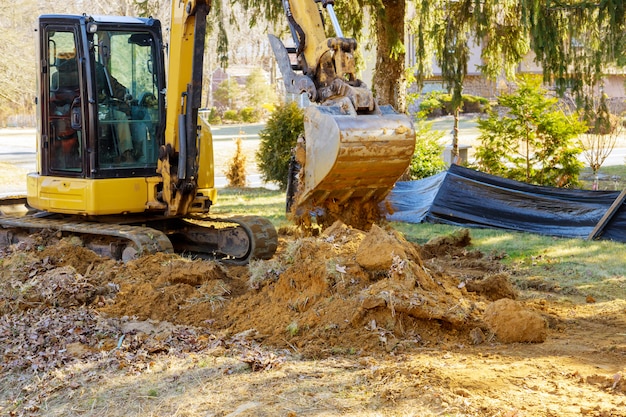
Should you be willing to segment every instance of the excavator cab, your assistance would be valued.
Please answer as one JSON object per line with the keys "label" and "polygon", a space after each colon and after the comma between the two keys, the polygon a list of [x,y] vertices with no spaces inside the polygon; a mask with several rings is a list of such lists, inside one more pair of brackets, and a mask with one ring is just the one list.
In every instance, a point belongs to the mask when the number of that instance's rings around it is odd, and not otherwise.
{"label": "excavator cab", "polygon": [[100,22],[94,17],[49,15],[39,17],[40,56],[39,99],[38,172],[28,175],[28,200],[30,205],[38,209],[75,214],[113,214],[144,211],[148,203],[156,200],[161,180],[156,177],[159,147],[164,144],[165,114],[165,75],[160,23],[156,20],[121,17]]}

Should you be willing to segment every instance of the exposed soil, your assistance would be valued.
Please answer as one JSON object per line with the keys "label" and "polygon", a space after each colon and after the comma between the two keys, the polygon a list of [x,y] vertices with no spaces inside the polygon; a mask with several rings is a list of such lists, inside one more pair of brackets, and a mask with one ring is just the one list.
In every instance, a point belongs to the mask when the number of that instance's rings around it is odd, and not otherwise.
{"label": "exposed soil", "polygon": [[[548,296],[531,296],[513,285],[499,258],[467,249],[472,239],[467,230],[417,246],[390,229],[374,225],[366,232],[336,222],[317,237],[281,236],[280,248],[274,259],[237,267],[165,254],[150,255],[125,263],[103,258],[82,247],[79,239],[60,239],[54,234],[32,235],[32,241],[5,249],[0,258],[0,344],[1,348],[0,381],[7,390],[0,397],[0,415],[142,415],[148,408],[153,415],[174,415],[174,409],[162,403],[138,409],[133,405],[125,410],[98,408],[101,413],[77,412],[68,405],[69,399],[93,394],[102,383],[115,393],[121,389],[92,375],[115,375],[122,370],[134,378],[150,374],[157,364],[192,358],[212,358],[214,374],[201,376],[222,382],[210,388],[214,401],[197,412],[177,415],[333,415],[626,416],[626,300],[577,304]],[[159,383],[198,388],[180,374],[173,381]],[[189,403],[191,399],[176,391],[166,403]],[[243,399],[229,396],[243,386],[249,391]],[[92,364],[97,371],[77,370],[76,364]],[[197,359],[188,371],[198,375]],[[10,376],[24,382],[9,386]],[[219,362],[236,357],[235,364]],[[319,383],[303,385],[310,377]],[[313,362],[322,370],[309,369]]]}

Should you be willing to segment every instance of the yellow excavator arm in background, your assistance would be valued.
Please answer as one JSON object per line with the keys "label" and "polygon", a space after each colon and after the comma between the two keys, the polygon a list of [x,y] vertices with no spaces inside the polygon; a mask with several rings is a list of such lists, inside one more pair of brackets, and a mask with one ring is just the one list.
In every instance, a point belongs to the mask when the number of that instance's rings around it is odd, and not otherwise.
{"label": "yellow excavator arm in background", "polygon": [[[282,0],[295,46],[297,65],[293,65],[286,47],[276,36],[268,36],[285,84],[286,92],[298,95],[306,92],[313,105],[304,108],[304,141],[300,142],[291,163],[287,199],[288,209],[299,218],[310,217],[312,213],[323,226],[338,219],[356,227],[366,228],[380,217],[379,205],[409,165],[415,146],[415,132],[412,122],[406,115],[398,113],[389,106],[378,106],[367,86],[356,77],[354,55],[358,44],[354,39],[344,37],[334,12],[332,0]],[[327,37],[323,17],[324,10],[331,21],[335,36]]]}

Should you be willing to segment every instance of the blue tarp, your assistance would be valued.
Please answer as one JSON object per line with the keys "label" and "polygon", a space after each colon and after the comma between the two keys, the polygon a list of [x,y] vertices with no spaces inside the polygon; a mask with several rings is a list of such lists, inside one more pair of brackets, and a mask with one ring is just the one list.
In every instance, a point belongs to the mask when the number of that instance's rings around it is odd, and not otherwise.
{"label": "blue tarp", "polygon": [[[453,164],[448,171],[423,180],[397,183],[387,199],[387,204],[395,211],[387,217],[391,221],[443,223],[468,227],[485,227],[530,232],[554,236],[584,238],[588,236],[619,195],[619,191],[594,191],[535,186],[486,174]],[[623,204],[601,232],[600,238],[626,242],[626,204]]]}

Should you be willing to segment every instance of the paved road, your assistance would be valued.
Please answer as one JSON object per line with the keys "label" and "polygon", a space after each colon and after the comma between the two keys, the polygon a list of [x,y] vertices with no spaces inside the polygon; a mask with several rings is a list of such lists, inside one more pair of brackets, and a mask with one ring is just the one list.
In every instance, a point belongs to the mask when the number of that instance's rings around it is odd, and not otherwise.
{"label": "paved road", "polygon": [[0,162],[5,162],[30,171],[34,170],[36,165],[36,142],[34,129],[0,129]]}
{"label": "paved road", "polygon": [[211,130],[214,141],[227,140],[231,140],[239,137],[243,140],[255,139],[259,139],[259,133],[265,126],[265,124],[258,123],[260,124],[240,125],[211,126]]}
{"label": "paved road", "polygon": [[[9,163],[28,172],[36,171],[36,131],[32,129],[0,129],[0,162]],[[226,149],[223,153],[222,159],[230,158],[233,140],[239,137],[246,142],[250,142],[250,146],[258,146],[259,137],[258,133],[265,126],[261,124],[254,124],[252,125],[237,125],[212,127],[213,138],[216,143],[215,148],[216,157],[220,157],[220,148]],[[258,172],[252,172],[247,175],[248,187],[273,187],[263,182]],[[222,188],[227,185],[227,179],[221,175],[215,175],[215,187]],[[216,161],[216,173],[222,173],[225,162]]]}

